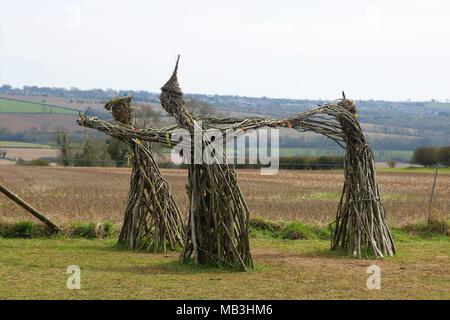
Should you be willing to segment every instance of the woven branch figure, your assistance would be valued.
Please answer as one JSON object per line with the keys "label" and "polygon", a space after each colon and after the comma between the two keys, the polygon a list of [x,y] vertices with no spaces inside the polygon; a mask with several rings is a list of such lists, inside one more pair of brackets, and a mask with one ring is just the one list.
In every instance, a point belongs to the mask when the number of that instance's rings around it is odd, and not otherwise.
{"label": "woven branch figure", "polygon": [[[281,119],[250,118],[246,119],[203,119],[203,125],[206,127],[237,132],[264,127],[281,127],[292,128],[300,132],[311,131],[321,134],[333,140],[339,145],[346,150],[344,169],[344,186],[336,215],[335,226],[332,238],[332,248],[345,250],[354,256],[360,256],[364,253],[378,257],[391,256],[396,252],[395,244],[387,224],[384,208],[382,204],[377,180],[373,154],[367,142],[357,119],[356,106],[352,100],[346,99],[345,96],[335,104],[327,104],[311,110],[287,118]],[[226,128],[216,126],[228,124]]]}
{"label": "woven branch figure", "polygon": [[[323,135],[331,139],[346,150],[344,169],[345,180],[341,198],[337,211],[331,245],[333,249],[343,249],[355,256],[360,256],[364,253],[381,257],[394,255],[396,251],[394,241],[387,225],[377,181],[373,155],[357,119],[356,106],[351,100],[344,98],[335,103],[322,105],[317,108],[283,119],[273,119],[257,118],[238,119],[226,118],[222,119],[208,118],[201,119],[203,128],[199,128],[195,118],[187,111],[177,79],[178,60],[173,75],[162,89],[161,104],[165,110],[176,118],[178,125],[190,131],[212,128],[224,131],[230,130],[237,134],[246,130],[264,127],[281,127],[292,128],[300,132],[312,131]],[[187,189],[190,201],[187,235],[182,255],[183,260],[189,260],[192,256],[197,263],[225,263],[245,269],[252,264],[248,239],[248,219],[249,211],[237,183],[235,172],[226,165],[206,165],[190,164],[188,168],[189,179]],[[125,141],[143,140],[149,142],[156,142],[171,147],[171,134],[177,127],[170,127],[159,130],[150,129],[140,130],[124,125],[83,117],[79,121],[85,122],[85,126],[92,127]]]}
{"label": "woven branch figure", "polygon": [[132,132],[137,130],[130,125],[133,121],[131,103],[133,97],[121,97],[112,99],[104,107],[112,110],[114,118],[120,123],[116,124],[84,116],[78,118],[77,123],[82,126],[98,130],[122,141],[129,145],[131,152],[132,169],[130,187],[124,221],[119,237],[118,244],[133,250],[143,249],[157,251],[166,251],[167,247],[172,250],[182,246],[184,242],[184,229],[180,212],[172,196],[169,185],[162,175],[152,153],[150,142],[143,142],[137,138],[124,135],[120,128],[123,126]]}
{"label": "woven branch figure", "polygon": [[[225,264],[246,271],[248,267],[253,268],[253,263],[250,251],[249,238],[249,211],[237,182],[236,174],[233,169],[229,167],[227,163],[207,165],[189,163],[188,168],[188,183],[187,190],[190,201],[189,215],[186,239],[182,254],[182,261],[189,261],[192,257],[195,263],[204,264]],[[203,130],[188,111],[177,78],[178,59],[174,71],[167,83],[161,89],[160,101],[162,106],[170,115],[174,116],[179,126],[193,134],[194,129],[203,132]],[[201,147],[195,144],[192,136],[191,159],[194,159],[194,148],[202,148],[200,152],[204,150],[206,146],[203,142]]]}
{"label": "woven branch figure", "polygon": [[131,104],[133,97],[129,96],[124,97],[115,97],[105,104],[105,109],[110,110],[115,120],[127,125],[132,125],[133,120],[132,111],[132,104]]}

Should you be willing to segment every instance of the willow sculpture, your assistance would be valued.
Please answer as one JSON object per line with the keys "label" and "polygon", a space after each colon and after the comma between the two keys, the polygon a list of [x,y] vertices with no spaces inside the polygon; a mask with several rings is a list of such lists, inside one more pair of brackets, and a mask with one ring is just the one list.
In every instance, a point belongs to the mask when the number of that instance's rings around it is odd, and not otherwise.
{"label": "willow sculpture", "polygon": [[[327,104],[311,110],[283,119],[268,119],[260,118],[238,119],[202,119],[208,127],[224,130],[231,130],[236,133],[251,129],[255,129],[263,127],[281,127],[292,128],[300,132],[311,131],[325,136],[333,140],[339,145],[346,150],[344,169],[344,184],[334,224],[332,239],[332,249],[344,249],[354,256],[361,256],[364,252],[368,255],[373,255],[377,257],[392,256],[396,251],[393,239],[386,222],[385,212],[381,202],[375,170],[373,154],[367,142],[357,119],[356,106],[353,101],[346,99],[344,94],[343,99],[333,104]],[[229,126],[223,128],[224,124]]]}
{"label": "willow sculpture", "polygon": [[106,104],[105,108],[112,111],[113,116],[117,122],[108,122],[82,115],[77,121],[78,125],[98,130],[122,141],[129,145],[132,165],[130,188],[124,219],[118,242],[121,245],[134,250],[141,249],[157,251],[164,251],[168,248],[172,250],[182,246],[184,242],[184,230],[181,216],[178,208],[171,194],[170,188],[167,182],[162,176],[158,166],[152,154],[150,142],[143,142],[138,138],[129,136],[122,131],[121,127],[134,131],[138,130],[132,126],[133,120],[131,103],[132,97],[116,97]]}
{"label": "willow sculpture", "polygon": [[[196,152],[211,152],[211,144],[203,136],[207,129],[216,129],[223,132],[232,131],[230,137],[234,137],[250,129],[257,129],[263,127],[286,127],[302,132],[309,131],[324,135],[346,150],[344,169],[344,184],[334,223],[331,245],[333,249],[342,249],[354,256],[373,255],[377,257],[392,256],[396,251],[394,242],[386,222],[386,218],[378,187],[373,155],[357,119],[356,106],[352,101],[344,97],[335,103],[325,104],[314,109],[281,119],[252,118],[242,119],[222,118],[197,118],[188,112],[177,78],[178,58],[174,71],[168,82],[161,89],[160,99],[162,107],[176,119],[178,126],[185,129],[191,137],[190,141],[178,142],[190,146],[190,157],[191,161],[188,165],[188,182],[187,189],[190,205],[182,257],[183,262],[192,259],[199,264],[225,264],[245,270],[253,265],[249,243],[249,210],[237,182],[236,173],[220,155],[214,155],[217,161],[213,164],[197,163],[193,161]],[[130,203],[127,216],[135,218],[132,207],[142,207],[141,203],[133,199],[132,194],[143,191],[137,187],[142,179],[151,186],[149,190],[160,190],[157,183],[152,185],[149,181],[160,181],[160,174],[148,148],[146,153],[139,151],[145,143],[157,142],[167,146],[173,146],[172,135],[177,126],[168,127],[158,130],[150,129],[142,130],[120,123],[112,123],[91,118],[80,117],[79,124],[96,129],[132,144],[134,151],[148,157],[154,173],[149,176],[144,164],[140,164],[135,155]],[[172,233],[178,235],[178,242],[182,237],[182,228],[173,226],[181,225],[178,212],[168,190],[158,199],[164,199],[165,209],[174,208],[172,212],[160,217],[171,217],[171,230],[180,230]],[[195,132],[199,132],[203,135],[199,144],[195,142]],[[157,203],[146,199],[149,206]],[[136,233],[132,223],[128,229]],[[122,231],[121,239],[129,239],[122,236],[126,232]],[[168,189],[166,182],[162,184]]]}
{"label": "willow sculpture", "polygon": [[[176,119],[178,125],[188,131],[191,135],[191,160],[188,164],[188,184],[187,188],[190,204],[186,240],[182,254],[182,261],[188,261],[192,257],[195,263],[204,264],[225,264],[245,270],[249,267],[253,267],[249,241],[249,210],[237,182],[236,172],[222,159],[218,159],[215,164],[193,163],[195,152],[210,152],[209,147],[203,139],[203,129],[193,116],[188,111],[178,82],[177,74],[179,55],[172,75],[168,81],[161,89],[160,101],[163,108]],[[199,145],[194,138],[194,129],[202,133],[202,140]]]}

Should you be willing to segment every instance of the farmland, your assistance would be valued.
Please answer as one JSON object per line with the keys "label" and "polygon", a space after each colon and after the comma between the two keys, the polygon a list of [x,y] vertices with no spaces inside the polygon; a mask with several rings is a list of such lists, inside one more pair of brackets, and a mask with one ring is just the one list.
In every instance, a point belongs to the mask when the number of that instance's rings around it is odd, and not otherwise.
{"label": "farmland", "polygon": [[72,132],[80,130],[75,121],[77,116],[70,114],[50,114],[28,113],[0,113],[0,128],[5,129],[13,133],[16,133],[24,130],[35,129],[45,132],[54,132],[60,130],[68,131]]}
{"label": "farmland", "polygon": [[[329,149],[325,148],[312,148],[280,147],[279,150],[279,154],[281,157],[302,156],[312,157],[323,156],[332,156],[341,154],[342,156],[346,151],[342,149],[333,148]],[[375,150],[374,153],[376,159],[402,159],[408,162],[412,157],[414,151],[404,150]]]}
{"label": "farmland", "polygon": [[[41,148],[25,147],[27,148],[21,147],[10,147],[6,148],[2,148],[1,150],[6,151],[8,155],[6,155],[8,159],[0,159],[0,165],[2,160],[6,164],[14,165],[15,163],[14,159],[22,159],[27,161],[34,160],[42,158],[54,158],[58,157],[59,153],[59,149],[49,148]],[[5,170],[2,167],[1,170]]]}
{"label": "farmland", "polygon": [[[0,280],[0,298],[83,299],[202,299],[206,298],[229,299],[393,299],[426,299],[449,298],[450,292],[448,238],[421,239],[393,229],[399,252],[396,257],[379,260],[353,259],[329,250],[329,240],[283,240],[253,235],[251,242],[256,268],[248,273],[238,273],[225,269],[184,265],[178,261],[178,253],[172,252],[159,254],[127,251],[116,248],[116,238],[88,240],[83,238],[67,238],[59,236],[47,239],[0,239]],[[22,167],[3,166],[0,171],[0,180],[20,195],[59,223],[67,226],[76,221],[113,221],[119,228],[122,221],[130,174],[129,169],[105,168]],[[282,171],[274,176],[261,176],[257,170],[241,170],[237,174],[253,215],[277,221],[299,220],[314,225],[325,225],[333,220],[343,179],[341,171]],[[379,181],[390,225],[398,227],[410,223],[424,221],[427,214],[427,200],[433,175],[426,173],[389,172],[379,174]],[[185,193],[186,171],[169,169],[161,171],[169,181],[182,211],[186,212],[188,204]],[[435,214],[450,220],[450,175],[441,175],[438,181]],[[0,195],[0,217],[7,222],[31,219],[29,215],[5,198]],[[67,265],[78,264],[82,271],[82,290],[69,290],[65,287]],[[382,290],[368,290],[366,286],[367,266],[377,264],[382,269]]]}
{"label": "farmland", "polygon": [[42,103],[38,103],[15,100],[0,98],[0,112],[5,113],[34,113],[57,114],[77,114],[76,110],[57,106],[54,106]]}
{"label": "farmland", "polygon": [[16,141],[0,141],[0,148],[50,148],[50,146],[33,143],[22,142]]}
{"label": "farmland", "polygon": [[0,97],[0,128],[8,131],[12,133],[16,133],[25,130],[33,129],[45,132],[54,132],[58,130],[73,131],[80,130],[76,125],[75,120],[78,113],[76,109],[42,103],[19,100],[22,97],[15,97],[15,99]]}
{"label": "farmland", "polygon": [[[126,168],[93,168],[27,167],[7,166],[0,169],[0,180],[25,199],[61,224],[68,224],[75,221],[112,221],[118,225],[122,222],[126,199],[129,187],[130,170]],[[309,224],[326,225],[333,220],[343,182],[342,171],[281,171],[275,176],[261,176],[257,170],[240,170],[239,181],[253,217],[257,216],[274,220],[299,220]],[[428,201],[433,179],[433,173],[404,173],[406,169],[402,172],[381,172],[378,178],[390,225],[398,226],[426,220],[428,212]],[[433,208],[434,213],[446,219],[450,219],[450,175],[444,174],[438,178]],[[175,197],[182,211],[187,212],[188,200],[185,193],[185,186],[187,179],[187,171],[173,169],[162,169],[163,176],[170,182]],[[6,221],[26,220],[29,216],[14,204],[0,196],[0,217]]]}

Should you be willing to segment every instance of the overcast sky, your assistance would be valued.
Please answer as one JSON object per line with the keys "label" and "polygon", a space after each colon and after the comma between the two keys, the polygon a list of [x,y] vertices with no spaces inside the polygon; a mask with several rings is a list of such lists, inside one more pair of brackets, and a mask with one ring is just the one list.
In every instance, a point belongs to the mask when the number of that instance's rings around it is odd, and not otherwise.
{"label": "overcast sky", "polygon": [[1,0],[0,13],[0,84],[90,88],[139,89],[157,92],[169,76],[177,53],[181,53],[180,80],[183,92],[297,98],[338,98],[343,88],[349,97],[357,99],[419,100],[438,99],[450,99],[450,1],[364,1],[327,1],[323,0],[299,1],[176,1],[119,1],[103,0],[41,1]]}

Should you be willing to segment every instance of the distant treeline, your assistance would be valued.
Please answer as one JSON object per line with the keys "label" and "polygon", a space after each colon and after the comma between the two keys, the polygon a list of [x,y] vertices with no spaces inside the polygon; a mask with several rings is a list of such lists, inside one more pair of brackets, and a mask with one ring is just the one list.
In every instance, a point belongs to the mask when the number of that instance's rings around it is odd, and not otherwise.
{"label": "distant treeline", "polygon": [[293,169],[316,170],[324,170],[339,169],[343,168],[344,162],[344,156],[328,156],[312,157],[294,156],[289,157],[281,157],[279,160],[279,167],[282,169]]}
{"label": "distant treeline", "polygon": [[[65,166],[102,167],[118,167],[129,166],[129,147],[124,143],[114,138],[110,138],[103,140],[86,139],[83,143],[74,142],[65,132],[58,133],[56,143],[60,150],[60,155],[58,159],[46,159],[47,162],[43,161],[26,162],[22,160],[17,163],[20,165],[48,165],[48,161],[56,161]],[[320,156],[316,157],[294,156],[288,157],[279,157],[279,168],[283,169],[300,170],[326,170],[343,168],[344,156]],[[167,160],[158,162],[162,168],[185,168],[187,165],[177,165]],[[261,168],[262,164],[235,164],[235,168]],[[154,144],[155,154],[163,153],[160,146]]]}
{"label": "distant treeline", "polygon": [[439,163],[443,165],[450,165],[450,146],[446,146],[444,147],[423,147],[417,148],[414,152],[412,162],[415,163],[420,164],[424,166],[431,166]]}
{"label": "distant treeline", "polygon": [[31,128],[16,132],[13,132],[4,127],[0,127],[0,140],[3,141],[16,141],[34,143],[39,143],[43,140],[40,140],[40,135],[44,134],[44,132],[35,128]]}
{"label": "distant treeline", "polygon": [[[32,143],[42,144],[49,145],[55,145],[58,133],[64,131],[58,129],[54,132],[50,132],[46,130],[38,129],[33,127],[26,129],[14,132],[4,127],[0,127],[0,141],[14,141]],[[70,134],[71,140],[82,143],[85,136],[84,131],[79,131],[77,132],[71,132]],[[97,140],[104,140],[104,136],[97,132],[93,131],[89,132],[89,136]]]}

